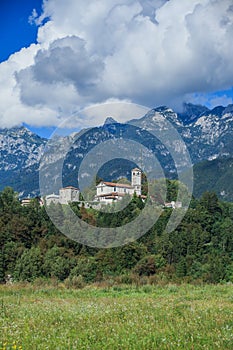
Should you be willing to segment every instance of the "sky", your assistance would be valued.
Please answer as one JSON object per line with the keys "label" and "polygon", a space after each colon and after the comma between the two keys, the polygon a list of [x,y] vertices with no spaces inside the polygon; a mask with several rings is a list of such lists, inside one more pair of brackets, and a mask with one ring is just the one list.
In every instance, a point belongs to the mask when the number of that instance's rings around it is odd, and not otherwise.
{"label": "sky", "polygon": [[[233,0],[82,0],[0,0],[0,128],[26,125],[46,136],[68,116],[78,113],[81,109],[103,103],[122,102],[134,103],[150,108],[166,105],[176,110],[181,109],[183,102],[188,102],[205,105],[211,108],[220,105],[232,104],[233,94],[233,66],[232,62],[233,52]],[[97,125],[103,122],[100,115],[80,119],[80,128]]]}

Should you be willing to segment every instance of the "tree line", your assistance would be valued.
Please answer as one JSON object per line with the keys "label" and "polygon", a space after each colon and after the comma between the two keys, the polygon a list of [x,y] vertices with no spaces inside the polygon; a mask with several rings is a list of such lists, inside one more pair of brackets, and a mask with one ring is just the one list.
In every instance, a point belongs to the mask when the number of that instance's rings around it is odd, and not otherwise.
{"label": "tree line", "polygon": [[[215,193],[209,192],[204,193],[200,199],[193,198],[184,218],[178,227],[171,233],[166,232],[165,228],[171,214],[172,209],[164,209],[159,219],[149,231],[138,240],[116,248],[102,249],[92,248],[76,242],[61,234],[48,217],[45,207],[39,205],[38,201],[34,200],[27,206],[22,206],[17,195],[12,188],[7,187],[0,194],[0,280],[3,284],[10,274],[14,281],[27,281],[32,282],[39,278],[61,280],[70,285],[79,285],[110,280],[125,283],[135,283],[144,279],[153,283],[161,281],[170,282],[189,281],[187,282],[206,283],[233,282],[233,203],[220,202]],[[128,222],[138,214],[144,205],[140,198],[134,196],[124,211],[113,213],[101,213],[91,208],[87,209],[75,203],[71,204],[73,211],[85,221],[98,226],[115,227]],[[170,191],[170,200],[175,194],[175,182],[170,181],[169,185]]]}

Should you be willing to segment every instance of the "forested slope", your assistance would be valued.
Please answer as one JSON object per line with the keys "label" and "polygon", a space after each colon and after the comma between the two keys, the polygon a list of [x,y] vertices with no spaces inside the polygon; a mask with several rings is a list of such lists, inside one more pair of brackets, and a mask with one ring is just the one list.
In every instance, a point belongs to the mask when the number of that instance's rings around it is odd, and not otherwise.
{"label": "forested slope", "polygon": [[[167,221],[171,213],[171,209],[165,209],[160,218],[149,232],[136,241],[121,247],[109,249],[97,249],[84,246],[62,235],[53,225],[47,215],[45,208],[39,206],[35,200],[27,207],[23,207],[18,200],[17,196],[11,188],[6,188],[0,194],[0,239],[1,243],[0,260],[0,278],[3,283],[8,274],[12,275],[14,280],[21,280],[32,281],[38,278],[54,278],[71,284],[77,279],[83,283],[97,282],[110,279],[129,283],[139,281],[143,278],[147,278],[155,283],[159,281],[177,281],[181,280],[207,282],[233,281],[233,204],[220,202],[215,194],[210,192],[205,193],[200,200],[193,200],[182,222],[173,233],[167,233],[165,229]],[[79,208],[77,204],[72,204],[73,209],[82,219],[95,225],[113,227],[129,221],[140,212],[143,205],[140,199],[134,197],[124,212],[115,213],[111,215],[97,212],[92,209]]]}

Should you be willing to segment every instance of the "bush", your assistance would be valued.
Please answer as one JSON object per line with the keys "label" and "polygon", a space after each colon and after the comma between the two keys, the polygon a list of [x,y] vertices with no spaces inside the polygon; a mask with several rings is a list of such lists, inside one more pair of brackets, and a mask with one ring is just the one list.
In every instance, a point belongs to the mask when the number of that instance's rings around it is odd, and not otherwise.
{"label": "bush", "polygon": [[88,283],[96,281],[98,274],[97,267],[97,263],[94,258],[90,257],[83,257],[79,259],[75,267],[71,270],[70,275],[71,278],[76,277],[81,275],[86,284],[87,283]]}
{"label": "bush", "polygon": [[70,268],[71,263],[69,259],[63,257],[63,253],[62,249],[58,247],[55,244],[55,246],[47,251],[44,258],[43,271],[44,275],[49,278],[52,277],[52,278],[56,278],[62,281],[69,276],[70,272]]}
{"label": "bush", "polygon": [[70,275],[67,279],[66,278],[64,282],[66,287],[68,288],[81,289],[85,287],[85,283],[83,279],[83,276],[79,275],[80,276],[76,276],[70,277]]}
{"label": "bush", "polygon": [[146,276],[154,275],[157,271],[158,269],[163,267],[164,265],[165,267],[165,259],[159,254],[157,255],[148,255],[141,259],[136,265],[133,271],[141,276],[143,275]]}
{"label": "bush", "polygon": [[14,279],[18,280],[19,281],[29,281],[29,282],[33,281],[37,278],[42,276],[42,264],[43,262],[41,253],[39,248],[33,247],[30,249],[26,249],[23,253],[22,255],[17,261],[14,272]]}

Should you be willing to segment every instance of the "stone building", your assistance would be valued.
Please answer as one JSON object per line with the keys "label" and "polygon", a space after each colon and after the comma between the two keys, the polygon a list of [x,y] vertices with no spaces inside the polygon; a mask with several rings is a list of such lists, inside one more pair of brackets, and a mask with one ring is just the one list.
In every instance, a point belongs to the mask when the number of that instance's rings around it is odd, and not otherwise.
{"label": "stone building", "polygon": [[79,189],[76,188],[72,186],[68,186],[68,187],[63,188],[59,190],[59,203],[62,204],[68,204],[71,202],[79,202],[80,197],[80,193]]}
{"label": "stone building", "polygon": [[72,186],[67,186],[69,187],[61,188],[59,191],[59,195],[53,194],[47,195],[45,198],[47,206],[48,205],[52,204],[50,203],[58,204],[58,203],[67,205],[70,203],[75,202],[79,202],[80,198],[80,190]]}

